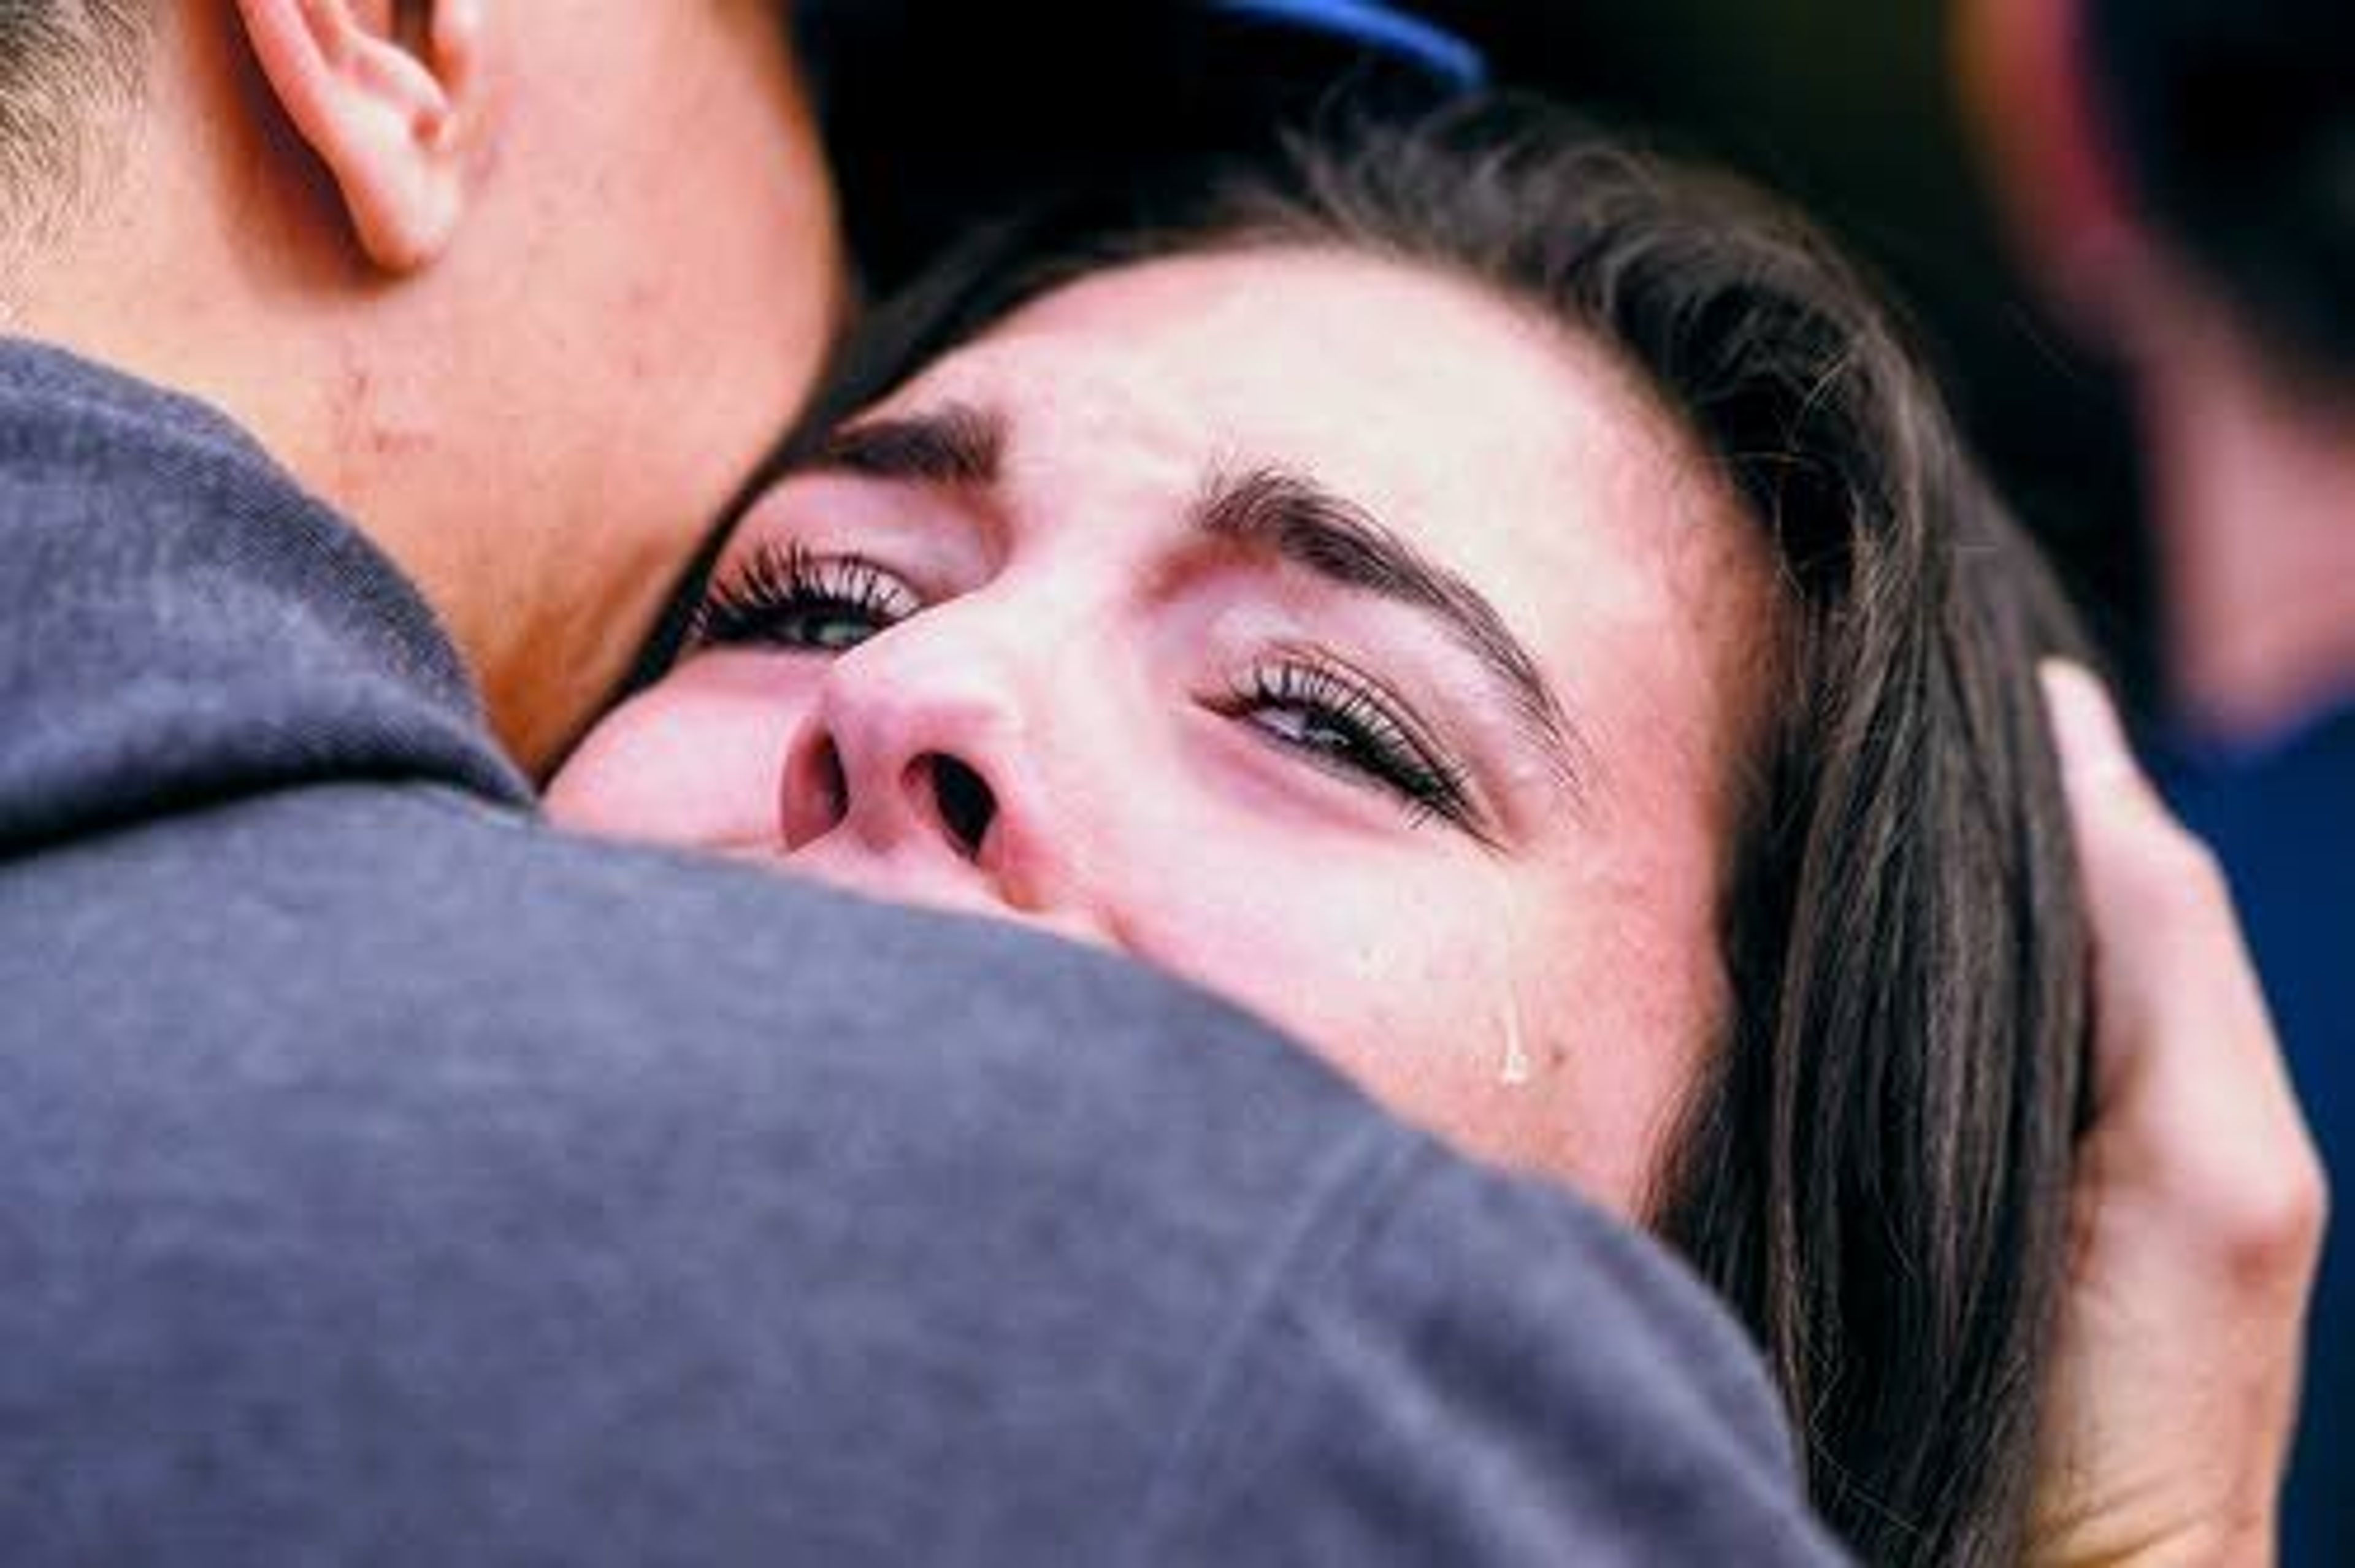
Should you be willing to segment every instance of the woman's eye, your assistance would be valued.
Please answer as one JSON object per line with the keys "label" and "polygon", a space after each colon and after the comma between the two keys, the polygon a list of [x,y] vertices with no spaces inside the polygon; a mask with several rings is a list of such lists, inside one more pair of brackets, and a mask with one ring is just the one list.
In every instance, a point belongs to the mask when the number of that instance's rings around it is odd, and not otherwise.
{"label": "woman's eye", "polygon": [[921,610],[921,600],[904,581],[866,558],[855,555],[818,556],[796,542],[781,547],[763,546],[730,572],[714,579],[696,613],[692,643],[698,646],[758,646],[832,656],[848,651]]}
{"label": "woman's eye", "polygon": [[1464,772],[1369,686],[1320,663],[1287,658],[1258,666],[1235,684],[1213,709],[1253,727],[1276,743],[1301,753],[1314,764],[1399,798],[1416,817],[1433,816],[1471,831],[1476,821]]}
{"label": "woman's eye", "polygon": [[1305,708],[1263,707],[1251,716],[1252,721],[1271,734],[1305,750],[1319,752],[1343,761],[1359,761],[1366,749],[1364,734],[1328,713]]}

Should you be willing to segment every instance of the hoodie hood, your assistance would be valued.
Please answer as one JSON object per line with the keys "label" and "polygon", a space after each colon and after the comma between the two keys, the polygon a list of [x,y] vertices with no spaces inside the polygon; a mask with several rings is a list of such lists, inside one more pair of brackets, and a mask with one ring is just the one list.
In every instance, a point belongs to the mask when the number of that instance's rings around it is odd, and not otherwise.
{"label": "hoodie hood", "polygon": [[530,790],[492,741],[460,656],[415,588],[362,535],[308,496],[247,436],[215,411],[43,346],[0,340],[0,856],[221,800],[325,779],[437,780],[503,805],[528,807]]}

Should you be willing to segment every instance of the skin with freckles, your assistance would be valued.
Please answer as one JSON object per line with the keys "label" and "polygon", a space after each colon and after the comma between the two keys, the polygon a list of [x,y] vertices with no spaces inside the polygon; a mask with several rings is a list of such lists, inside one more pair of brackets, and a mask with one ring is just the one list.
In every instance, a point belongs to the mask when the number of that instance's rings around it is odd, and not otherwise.
{"label": "skin with freckles", "polygon": [[1603,348],[1454,278],[1359,254],[1294,248],[1127,265],[1051,293],[857,419],[750,511],[720,558],[698,637],[676,669],[596,729],[550,792],[557,821],[591,831],[720,850],[872,895],[1017,920],[1124,952],[1225,993],[1295,1032],[1394,1108],[1478,1154],[1563,1176],[1625,1213],[1643,1211],[1655,1157],[1729,1007],[1717,933],[1738,769],[1759,717],[1773,587],[1763,549],[1673,423]]}

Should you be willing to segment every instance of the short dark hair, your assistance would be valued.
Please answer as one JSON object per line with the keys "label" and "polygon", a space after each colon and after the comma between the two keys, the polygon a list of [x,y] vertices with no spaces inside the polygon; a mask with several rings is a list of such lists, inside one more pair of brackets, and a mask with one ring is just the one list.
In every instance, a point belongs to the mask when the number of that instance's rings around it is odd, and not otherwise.
{"label": "short dark hair", "polygon": [[1784,656],[1731,865],[1722,945],[1736,996],[1728,1037],[1671,1137],[1650,1220],[1730,1301],[1761,1339],[1804,1439],[1814,1501],[1867,1562],[1987,1565],[2016,1562],[2031,1491],[2041,1388],[2062,1286],[2083,1039],[2085,944],[2067,823],[2035,671],[2043,654],[2080,651],[2073,622],[2037,558],[1965,453],[1936,391],[1865,286],[1796,219],[1749,189],[1634,152],[1535,100],[1497,95],[1399,125],[1336,115],[1268,162],[1129,174],[1117,192],[1064,202],[974,243],[874,315],[846,349],[811,418],[755,481],[788,471],[823,433],[1026,303],[1089,271],[1154,256],[1301,243],[1364,249],[1456,275],[1543,309],[1617,352],[1697,438],[1774,549]]}
{"label": "short dark hair", "polygon": [[22,239],[72,199],[93,114],[135,93],[155,12],[148,0],[0,0],[0,232]]}
{"label": "short dark hair", "polygon": [[2355,379],[2355,7],[2344,0],[2086,0],[2085,66],[2102,120],[2137,204],[2148,223],[2214,281],[2282,357],[2343,382]]}

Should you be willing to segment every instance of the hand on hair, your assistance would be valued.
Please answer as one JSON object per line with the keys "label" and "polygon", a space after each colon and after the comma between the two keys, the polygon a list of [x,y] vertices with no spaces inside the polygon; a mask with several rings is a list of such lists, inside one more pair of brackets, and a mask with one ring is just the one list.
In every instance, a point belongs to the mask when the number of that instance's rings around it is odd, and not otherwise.
{"label": "hand on hair", "polygon": [[2131,758],[2115,715],[2098,683],[2075,667],[2048,666],[2046,681],[2094,930],[2094,1120],[2081,1146],[2070,1280],[2041,1446],[2040,1491],[2028,1555],[2033,1564],[2272,1563],[2276,1551],[2278,1497],[2296,1409],[2305,1312],[2318,1258],[2327,1190],[2214,859],[2170,816]]}

